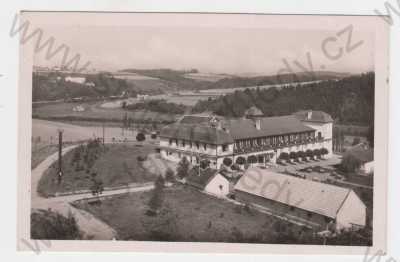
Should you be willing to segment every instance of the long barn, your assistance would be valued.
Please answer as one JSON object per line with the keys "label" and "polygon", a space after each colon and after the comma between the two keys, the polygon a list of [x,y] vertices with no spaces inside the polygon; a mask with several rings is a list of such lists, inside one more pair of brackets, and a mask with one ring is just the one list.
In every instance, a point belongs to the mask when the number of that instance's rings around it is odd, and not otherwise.
{"label": "long barn", "polygon": [[361,228],[366,226],[366,206],[354,191],[350,189],[317,182],[277,173],[265,169],[255,168],[249,168],[235,186],[235,196],[238,201],[260,207],[289,218],[321,229],[326,229],[330,224],[335,225],[336,229],[349,228],[354,227]]}

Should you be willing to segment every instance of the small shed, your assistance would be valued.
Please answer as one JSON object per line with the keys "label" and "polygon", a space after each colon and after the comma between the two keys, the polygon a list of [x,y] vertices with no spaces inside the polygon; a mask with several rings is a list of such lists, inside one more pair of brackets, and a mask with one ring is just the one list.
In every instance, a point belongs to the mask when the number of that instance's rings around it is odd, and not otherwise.
{"label": "small shed", "polygon": [[207,168],[208,169],[198,171],[198,170],[193,169],[189,175],[186,179],[186,183],[200,190],[202,190],[210,194],[220,197],[225,197],[230,193],[231,189],[231,184],[229,180],[225,176],[221,174],[215,169]]}

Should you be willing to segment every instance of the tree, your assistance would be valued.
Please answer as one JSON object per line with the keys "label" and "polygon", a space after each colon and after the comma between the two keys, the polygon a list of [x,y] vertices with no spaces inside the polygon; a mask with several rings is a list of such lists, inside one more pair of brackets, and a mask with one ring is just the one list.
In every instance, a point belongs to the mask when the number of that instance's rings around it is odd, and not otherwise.
{"label": "tree", "polygon": [[293,160],[297,158],[297,156],[296,152],[293,151],[289,153],[289,158]]}
{"label": "tree", "polygon": [[175,176],[174,172],[171,168],[167,168],[166,172],[165,173],[165,180],[169,182],[175,182]]}
{"label": "tree", "polygon": [[209,167],[210,163],[210,160],[206,159],[204,159],[200,161],[200,165],[201,169],[205,169]]}
{"label": "tree", "polygon": [[157,135],[154,131],[151,135],[151,139],[156,139],[157,137]]}
{"label": "tree", "polygon": [[326,155],[330,152],[325,148],[321,148],[320,152],[321,154],[322,155]]}
{"label": "tree", "polygon": [[315,156],[319,158],[320,158],[321,154],[321,151],[319,149],[315,149],[313,150],[314,156]]}
{"label": "tree", "polygon": [[33,210],[30,217],[31,221],[31,239],[60,240],[75,240],[82,239],[82,234],[79,229],[78,225],[74,217],[70,212],[67,218],[56,212],[48,210]]}
{"label": "tree", "polygon": [[374,126],[372,123],[372,126],[370,126],[367,132],[367,141],[368,141],[371,148],[375,147],[374,146]]}
{"label": "tree", "polygon": [[231,158],[225,158],[223,159],[223,163],[225,166],[229,166],[228,167],[232,165],[233,162]]}
{"label": "tree", "polygon": [[352,146],[358,145],[361,141],[359,137],[354,137],[352,144]]}
{"label": "tree", "polygon": [[341,169],[346,172],[355,172],[361,165],[361,161],[357,158],[351,154],[346,154],[343,158],[341,164]]}
{"label": "tree", "polygon": [[296,154],[298,159],[299,158],[304,159],[304,158],[306,155],[304,151],[298,151]]}
{"label": "tree", "polygon": [[248,162],[248,163],[252,164],[257,162],[257,157],[254,155],[250,155],[247,160]]}
{"label": "tree", "polygon": [[94,196],[98,196],[101,195],[104,189],[102,180],[98,178],[97,177],[97,173],[92,173],[91,176],[92,185],[91,185],[90,189],[92,193]]}
{"label": "tree", "polygon": [[163,190],[165,186],[165,181],[164,179],[160,174],[154,182],[154,188],[152,191],[152,195],[148,203],[148,205],[152,212],[156,213],[158,209],[162,206],[163,198],[164,198],[163,191]]}
{"label": "tree", "polygon": [[289,159],[289,154],[286,152],[282,152],[279,157],[280,160],[288,161]]}
{"label": "tree", "polygon": [[145,140],[145,135],[144,134],[140,132],[140,133],[137,134],[136,139],[138,142],[141,142]]}
{"label": "tree", "polygon": [[190,164],[186,157],[183,157],[178,164],[177,171],[177,176],[181,179],[185,178],[188,175],[189,167]]}
{"label": "tree", "polygon": [[307,151],[305,152],[307,157],[311,158],[310,159],[314,157],[314,154],[312,150],[311,149],[307,149],[309,150],[305,150]]}
{"label": "tree", "polygon": [[240,156],[236,159],[236,164],[241,165],[245,164],[246,162],[245,158]]}

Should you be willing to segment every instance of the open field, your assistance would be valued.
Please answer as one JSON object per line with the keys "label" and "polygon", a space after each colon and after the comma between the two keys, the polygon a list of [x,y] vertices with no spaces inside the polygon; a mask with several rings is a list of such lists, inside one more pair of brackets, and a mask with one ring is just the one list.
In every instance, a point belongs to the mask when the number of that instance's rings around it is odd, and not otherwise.
{"label": "open field", "polygon": [[102,146],[90,148],[86,146],[81,148],[79,147],[72,150],[63,157],[63,175],[61,183],[58,183],[57,178],[58,167],[56,162],[47,170],[39,181],[38,192],[42,195],[47,196],[65,192],[72,192],[82,190],[87,190],[92,186],[91,173],[97,173],[96,179],[100,179],[103,183],[103,187],[114,187],[127,185],[131,183],[137,183],[150,182],[154,180],[156,175],[147,171],[142,165],[142,162],[137,159],[138,156],[144,157],[155,150],[155,146],[149,146],[121,145],[113,144],[111,145],[106,145],[106,151]]}
{"label": "open field", "polygon": [[155,216],[145,215],[148,208],[147,204],[153,192],[145,192],[120,195],[113,198],[104,200],[98,205],[89,204],[84,201],[76,203],[77,207],[88,211],[108,224],[118,232],[118,239],[124,240],[181,241],[206,242],[231,242],[274,243],[294,243],[301,238],[302,243],[319,242],[312,238],[309,230],[280,220],[252,209],[247,209],[224,200],[218,199],[200,192],[188,186],[175,185],[171,188],[164,189],[164,200],[159,214]]}
{"label": "open field", "polygon": [[[123,118],[126,114],[135,121],[141,121],[148,120],[160,122],[171,122],[177,119],[175,115],[159,113],[158,112],[142,111],[129,112],[120,108],[104,108],[100,106],[105,102],[94,102],[72,103],[60,102],[62,103],[56,103],[37,105],[32,108],[32,114],[34,118],[37,118],[53,120],[74,120],[97,121],[106,121],[121,122]],[[85,111],[74,111],[73,108],[77,106],[82,106]]]}

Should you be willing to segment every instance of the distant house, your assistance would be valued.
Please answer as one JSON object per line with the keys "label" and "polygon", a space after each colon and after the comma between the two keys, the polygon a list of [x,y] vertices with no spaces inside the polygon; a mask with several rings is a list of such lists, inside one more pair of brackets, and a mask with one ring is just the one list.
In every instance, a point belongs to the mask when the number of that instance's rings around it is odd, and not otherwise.
{"label": "distant house", "polygon": [[189,175],[186,179],[186,183],[200,190],[202,190],[210,194],[220,197],[224,197],[228,195],[231,191],[232,187],[230,181],[216,170],[209,168],[204,170],[200,170],[200,173],[194,169],[192,169]]}
{"label": "distant house", "polygon": [[371,148],[367,145],[363,143],[361,143],[357,145],[350,148],[344,153],[343,158],[345,158],[349,156],[359,161],[360,166],[359,167],[359,174],[363,175],[367,175],[373,173],[374,169],[373,153],[373,149]]}
{"label": "distant house", "polygon": [[323,230],[334,224],[336,229],[349,228],[353,227],[360,228],[365,227],[366,223],[366,206],[352,189],[345,188],[322,183],[272,172],[268,170],[256,168],[249,168],[236,184],[234,188],[235,199],[241,202],[250,204],[288,218],[292,220],[304,223],[318,229]]}
{"label": "distant house", "polygon": [[67,82],[71,82],[75,83],[84,84],[86,80],[86,78],[84,77],[77,77],[67,76],[66,78],[65,76],[65,81]]}

